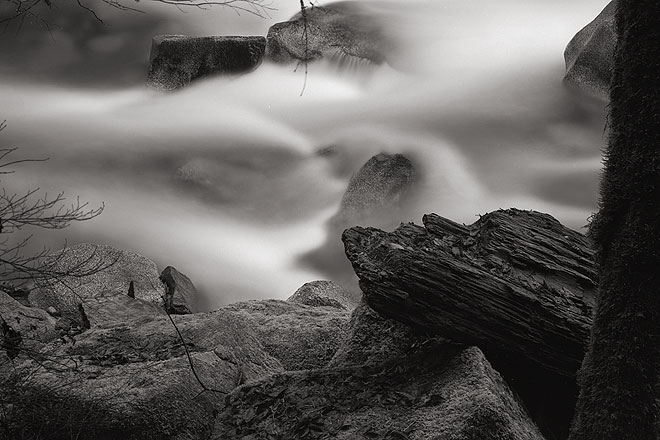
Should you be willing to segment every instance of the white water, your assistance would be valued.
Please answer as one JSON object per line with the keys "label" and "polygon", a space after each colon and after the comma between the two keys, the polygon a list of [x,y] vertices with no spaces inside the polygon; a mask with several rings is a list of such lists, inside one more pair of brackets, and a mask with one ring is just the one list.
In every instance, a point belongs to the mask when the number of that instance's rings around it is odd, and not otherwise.
{"label": "white water", "polygon": [[[381,151],[406,153],[420,169],[422,180],[414,208],[401,221],[420,221],[423,213],[434,212],[467,224],[489,210],[512,207],[548,212],[573,228],[581,228],[595,208],[601,149],[605,143],[603,105],[573,96],[562,87],[564,47],[571,37],[603,8],[607,1],[511,0],[493,1],[461,0],[402,2],[370,2],[374,14],[384,21],[404,49],[398,54],[397,65],[405,66],[405,73],[388,67],[339,72],[328,64],[310,65],[304,96],[299,96],[305,78],[300,70],[265,64],[254,73],[237,78],[212,78],[170,95],[155,94],[140,86],[107,90],[67,88],[20,80],[18,75],[4,78],[0,87],[0,119],[8,119],[9,127],[0,136],[2,145],[19,147],[20,157],[51,157],[47,165],[29,164],[3,179],[4,186],[19,192],[37,186],[52,193],[61,189],[93,204],[106,203],[105,213],[93,221],[77,224],[59,234],[39,235],[39,239],[57,249],[64,236],[71,242],[103,242],[140,253],[164,265],[173,265],[188,275],[208,294],[211,307],[240,299],[289,296],[301,284],[324,276],[297,265],[297,257],[321,244],[325,237],[324,221],[335,212],[349,177],[372,155]],[[229,34],[264,34],[271,22],[221,17]],[[181,32],[219,34],[208,15],[186,14]],[[203,191],[182,185],[176,171],[185,166],[201,172],[211,190]],[[333,145],[338,153],[330,157],[315,155],[316,150]],[[280,20],[296,11],[289,4],[278,16]]]}

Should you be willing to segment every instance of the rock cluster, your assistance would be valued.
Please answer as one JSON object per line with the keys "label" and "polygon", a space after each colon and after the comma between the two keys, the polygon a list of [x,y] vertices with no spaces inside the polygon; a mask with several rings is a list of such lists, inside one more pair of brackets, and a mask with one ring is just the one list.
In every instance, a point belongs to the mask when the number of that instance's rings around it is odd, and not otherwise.
{"label": "rock cluster", "polygon": [[[482,313],[474,322],[447,328],[436,324],[450,316],[433,306],[446,296],[446,289],[431,286],[448,276],[443,265],[475,264],[488,272],[482,275],[449,276],[443,286],[478,286],[474,280],[507,276],[529,287],[525,297],[537,295],[537,318],[560,312],[570,289],[586,289],[592,268],[583,238],[544,215],[520,211],[507,211],[485,216],[473,230],[433,215],[425,219],[426,228],[404,226],[389,235],[376,229],[350,229],[344,235],[348,255],[362,281],[365,297],[350,315],[351,304],[337,284],[317,281],[303,286],[289,301],[265,300],[233,304],[211,312],[165,315],[165,303],[145,300],[116,289],[86,290],[80,304],[89,311],[87,326],[65,336],[57,332],[57,318],[37,307],[26,307],[3,293],[3,329],[3,361],[12,367],[0,369],[0,386],[4,394],[2,424],[13,435],[61,438],[63,432],[76,431],[78,438],[179,439],[239,438],[382,438],[397,439],[468,438],[543,439],[538,421],[546,434],[554,435],[556,419],[544,417],[516,374],[545,350],[529,349],[527,354],[506,350],[507,325],[512,327],[511,340],[518,343],[515,320],[501,323],[492,345],[480,329],[489,319],[504,319],[495,314],[490,318],[479,303],[458,307],[467,321]],[[439,267],[417,272],[414,259],[400,268],[408,273],[395,275],[396,259],[417,254],[421,263],[430,254]],[[124,253],[118,267],[132,267],[134,273],[152,273],[153,262]],[[193,283],[170,267],[161,276],[170,292]],[[531,370],[537,380],[552,382],[558,373],[550,369]],[[554,321],[540,321],[534,331],[558,333],[550,327]],[[548,289],[532,288],[544,285],[533,272],[537,267],[547,277]],[[513,369],[497,355],[504,354],[521,369]],[[389,308],[387,297],[398,298],[396,308]],[[536,266],[527,264],[529,254],[535,256]],[[417,279],[429,286],[429,290],[414,284]],[[507,316],[516,317],[515,303]],[[418,306],[418,298],[422,298],[428,308]],[[541,341],[551,347],[553,338]]]}
{"label": "rock cluster", "polygon": [[322,6],[316,5],[305,10],[305,15],[297,13],[290,20],[272,25],[266,37],[260,36],[241,37],[237,36],[194,37],[182,35],[161,35],[153,38],[147,81],[147,85],[157,90],[170,91],[186,86],[195,80],[211,75],[248,73],[257,68],[264,59],[279,64],[314,61],[322,58],[344,67],[366,66],[385,63],[394,45],[383,24],[369,9],[354,1],[341,1]]}

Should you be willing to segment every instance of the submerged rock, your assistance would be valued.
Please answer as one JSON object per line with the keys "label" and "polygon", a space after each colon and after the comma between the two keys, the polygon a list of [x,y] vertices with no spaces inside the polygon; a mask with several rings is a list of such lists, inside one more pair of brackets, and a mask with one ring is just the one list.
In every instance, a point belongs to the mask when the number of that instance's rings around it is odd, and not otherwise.
{"label": "submerged rock", "polygon": [[566,83],[583,91],[592,96],[605,100],[609,100],[609,87],[613,70],[614,56],[614,51],[617,39],[614,19],[616,7],[616,1],[612,0],[595,19],[576,34],[565,49],[564,55],[566,66],[566,74],[564,79]]}
{"label": "submerged rock", "polygon": [[303,256],[302,261],[317,270],[321,271],[351,291],[354,303],[358,302],[361,295],[357,288],[357,279],[348,261],[345,257],[341,239],[342,232],[347,228],[359,225],[376,227],[388,229],[399,224],[416,183],[416,171],[412,162],[402,154],[392,154],[380,153],[369,159],[351,178],[341,201],[339,211],[328,221],[326,242],[317,249]]}
{"label": "submerged rock", "polygon": [[180,88],[199,78],[215,74],[237,74],[250,72],[261,64],[266,49],[266,41],[265,37],[253,36],[192,37],[180,35],[161,35],[153,38],[147,82],[150,87],[169,91]]}
{"label": "submerged rock", "polygon": [[165,299],[165,308],[168,313],[177,314],[185,314],[197,311],[195,305],[198,299],[198,293],[192,281],[185,275],[181,273],[171,266],[167,266],[160,275],[160,280],[165,284],[166,288]]}
{"label": "submerged rock", "polygon": [[290,302],[312,306],[328,306],[343,310],[351,310],[355,308],[356,304],[351,294],[340,285],[334,282],[321,280],[306,283],[297,290],[292,296],[286,300]]}
{"label": "submerged rock", "polygon": [[268,30],[266,56],[269,60],[281,63],[288,63],[298,61],[310,61],[322,58],[328,58],[336,61],[340,64],[380,64],[385,61],[389,46],[382,24],[375,18],[371,12],[358,2],[335,2],[324,6],[315,6],[306,10],[307,27],[301,13],[294,15],[289,21],[275,24]]}

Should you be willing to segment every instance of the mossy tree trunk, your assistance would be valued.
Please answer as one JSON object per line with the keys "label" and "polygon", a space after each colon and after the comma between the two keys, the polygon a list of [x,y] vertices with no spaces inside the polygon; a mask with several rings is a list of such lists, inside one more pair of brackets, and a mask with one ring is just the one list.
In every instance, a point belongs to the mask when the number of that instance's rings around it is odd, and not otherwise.
{"label": "mossy tree trunk", "polygon": [[597,247],[597,261],[600,267],[600,285],[590,343],[579,377],[580,392],[570,440],[657,440],[660,436],[658,428],[658,371],[660,367],[660,85],[660,2],[656,0],[619,0],[616,15],[616,26],[618,37],[610,103],[610,140],[605,156],[605,171],[602,177],[600,210],[593,222],[591,231]]}

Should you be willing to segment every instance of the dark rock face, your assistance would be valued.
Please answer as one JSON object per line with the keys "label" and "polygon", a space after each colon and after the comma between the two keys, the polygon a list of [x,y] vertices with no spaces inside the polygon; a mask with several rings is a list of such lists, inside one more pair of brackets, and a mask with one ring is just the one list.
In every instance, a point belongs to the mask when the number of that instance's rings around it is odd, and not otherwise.
{"label": "dark rock face", "polygon": [[171,266],[167,266],[160,275],[160,280],[165,284],[166,290],[164,301],[167,312],[173,314],[185,314],[192,313],[196,311],[195,305],[197,301],[198,293],[192,281],[185,275],[181,273]]}
{"label": "dark rock face", "polygon": [[566,48],[564,54],[566,65],[566,74],[564,80],[567,84],[574,86],[592,96],[605,100],[609,100],[609,88],[613,70],[614,52],[617,39],[615,29],[614,17],[616,6],[616,0],[612,0],[595,19],[574,36]]}
{"label": "dark rock face", "polygon": [[326,306],[336,308],[342,310],[350,310],[354,309],[356,305],[350,293],[346,291],[343,287],[338,284],[331,281],[325,281],[320,280],[306,283],[297,290],[287,301],[300,304],[317,307],[322,306]]}
{"label": "dark rock face", "polygon": [[379,64],[384,63],[388,49],[387,39],[380,24],[371,13],[357,2],[339,2],[321,6],[316,6],[306,11],[307,23],[307,33],[305,37],[305,24],[301,13],[294,15],[290,21],[275,24],[268,31],[266,57],[274,62],[283,63],[298,61],[310,61],[322,58],[329,58],[341,63],[372,63]]}
{"label": "dark rock face", "polygon": [[[0,390],[5,411],[0,416],[0,422],[7,423],[16,438],[32,438],[36,431],[49,433],[41,438],[61,438],[60,432],[76,432],[79,439],[209,439],[217,412],[223,408],[225,395],[240,384],[283,371],[289,366],[312,368],[322,359],[329,360],[343,338],[348,319],[347,313],[325,308],[315,308],[279,301],[265,301],[236,304],[213,312],[172,316],[186,343],[196,374],[209,390],[204,392],[191,369],[186,351],[168,317],[152,309],[136,308],[122,320],[111,319],[69,339],[50,342],[38,354],[25,352],[14,359],[13,368],[5,368],[0,358]],[[123,294],[125,302],[139,302]],[[307,350],[306,359],[300,350]]]}
{"label": "dark rock face", "polygon": [[542,435],[520,406],[502,379],[476,347],[464,348],[454,346],[422,351],[407,358],[400,358],[381,364],[278,374],[238,388],[227,397],[227,406],[218,418],[214,433],[215,438],[241,438],[262,439],[273,438],[346,439],[370,438],[393,439],[482,439],[542,440]]}
{"label": "dark rock face", "polygon": [[372,309],[363,298],[351,316],[350,325],[347,336],[328,365],[328,368],[333,368],[371,364],[380,364],[392,359],[406,356],[417,346],[430,341],[430,339],[419,332],[414,331],[411,327],[393,319],[383,317]]}
{"label": "dark rock face", "polygon": [[162,35],[153,39],[147,83],[150,87],[169,91],[183,87],[196,79],[215,74],[237,74],[250,72],[260,65],[264,56],[266,45],[266,38],[257,36],[251,37],[236,36],[232,37],[191,37],[179,35]]}
{"label": "dark rock face", "polygon": [[380,153],[369,159],[351,178],[342,199],[338,213],[330,219],[327,228],[328,232],[326,241],[321,247],[302,257],[302,261],[316,269],[320,270],[352,292],[354,300],[357,304],[361,295],[357,288],[357,279],[344,255],[341,239],[342,232],[347,228],[359,225],[388,228],[398,225],[415,184],[416,172],[413,163],[403,155]]}

